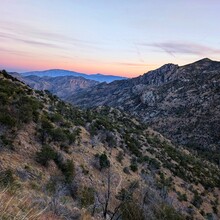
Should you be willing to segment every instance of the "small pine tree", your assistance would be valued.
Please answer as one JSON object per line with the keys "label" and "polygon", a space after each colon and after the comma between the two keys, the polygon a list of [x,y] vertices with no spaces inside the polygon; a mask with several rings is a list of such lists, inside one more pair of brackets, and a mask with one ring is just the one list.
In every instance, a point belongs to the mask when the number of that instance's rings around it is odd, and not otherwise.
{"label": "small pine tree", "polygon": [[106,168],[110,167],[110,161],[108,159],[107,155],[104,153],[99,156],[99,160],[100,170],[104,169],[102,168]]}

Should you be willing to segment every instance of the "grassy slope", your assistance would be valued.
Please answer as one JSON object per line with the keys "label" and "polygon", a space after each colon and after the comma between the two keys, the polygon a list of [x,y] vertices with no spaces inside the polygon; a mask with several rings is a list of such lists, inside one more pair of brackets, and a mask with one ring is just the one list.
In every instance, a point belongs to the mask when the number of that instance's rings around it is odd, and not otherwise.
{"label": "grassy slope", "polygon": [[[1,141],[0,168],[1,176],[0,180],[2,201],[9,201],[0,204],[0,213],[3,213],[1,218],[6,218],[10,215],[18,215],[18,219],[30,214],[29,219],[44,218],[58,219],[75,217],[79,216],[89,218],[95,205],[95,219],[102,219],[102,202],[105,202],[105,195],[107,191],[108,176],[109,170],[111,175],[110,203],[108,209],[111,213],[120,202],[115,196],[122,193],[122,189],[129,191],[129,187],[137,181],[139,186],[133,195],[135,203],[139,205],[143,192],[153,193],[155,201],[146,202],[144,207],[153,211],[149,213],[143,210],[149,218],[162,219],[174,211],[170,208],[170,204],[185,215],[202,219],[212,213],[220,212],[219,203],[220,195],[219,191],[220,183],[218,168],[214,165],[190,154],[187,150],[174,147],[168,140],[128,115],[114,109],[101,107],[93,110],[83,111],[59,100],[57,97],[47,93],[33,90],[11,77],[6,72],[0,72],[0,129]],[[101,169],[99,161],[99,155],[106,154],[111,166]],[[130,218],[126,214],[127,200],[117,214],[121,213],[125,220]],[[182,218],[177,215],[174,219]],[[9,208],[16,205],[16,209]],[[23,203],[27,199],[29,203]]]}

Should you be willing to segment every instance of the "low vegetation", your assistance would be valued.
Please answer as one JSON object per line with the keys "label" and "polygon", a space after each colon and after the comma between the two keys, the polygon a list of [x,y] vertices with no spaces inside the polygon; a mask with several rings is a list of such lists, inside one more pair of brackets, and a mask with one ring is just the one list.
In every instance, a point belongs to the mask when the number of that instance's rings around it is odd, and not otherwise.
{"label": "low vegetation", "polygon": [[[50,213],[54,218],[73,219],[82,217],[84,211],[95,219],[106,219],[108,215],[112,220],[121,219],[125,220],[164,219],[189,219],[194,216],[198,217],[210,215],[219,217],[219,198],[215,196],[219,192],[220,184],[219,167],[215,164],[207,161],[178,146],[174,146],[165,138],[130,116],[115,109],[107,107],[100,107],[88,110],[83,110],[62,101],[47,91],[35,91],[11,77],[5,72],[0,72],[0,133],[0,146],[1,150],[0,161],[0,195],[6,188],[8,193],[12,193],[17,199],[17,191],[34,195],[30,204],[35,204],[37,208],[33,209],[25,205],[26,212],[19,212],[23,215],[41,217]],[[201,209],[208,205],[212,211],[211,215],[208,209],[201,214]],[[0,202],[0,209],[9,209]],[[185,207],[180,210],[175,208],[182,205]],[[20,206],[17,200],[16,206]],[[8,201],[10,206],[10,196]],[[11,215],[12,211],[7,211]]]}

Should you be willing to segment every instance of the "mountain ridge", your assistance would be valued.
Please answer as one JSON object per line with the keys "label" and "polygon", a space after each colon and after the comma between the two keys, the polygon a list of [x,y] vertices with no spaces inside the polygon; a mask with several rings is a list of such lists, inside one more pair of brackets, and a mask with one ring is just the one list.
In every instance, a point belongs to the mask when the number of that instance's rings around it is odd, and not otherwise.
{"label": "mountain ridge", "polygon": [[[89,108],[101,105],[114,107],[127,112],[139,118],[176,143],[198,150],[202,154],[204,149],[214,149],[214,152],[218,155],[215,160],[217,164],[220,157],[219,148],[219,137],[217,133],[220,129],[220,122],[219,118],[220,114],[220,62],[210,60],[206,58],[188,65],[180,66],[173,64],[167,64],[157,69],[144,74],[144,75],[131,79],[113,82],[106,85],[98,85],[90,89],[86,89],[68,98],[68,101],[85,108]],[[211,157],[211,153],[208,155]]]}
{"label": "mountain ridge", "polygon": [[91,110],[83,110],[61,100],[47,91],[35,91],[4,71],[0,71],[0,147],[1,151],[0,158],[0,219],[10,219],[13,215],[20,219],[26,218],[35,219],[52,219],[56,220],[67,219],[80,219],[103,220],[109,217],[115,220],[124,215],[123,219],[138,220],[162,220],[166,219],[173,220],[199,219],[203,220],[209,217],[218,218],[220,211],[219,201],[220,197],[219,187],[220,181],[218,166],[205,160],[181,147],[174,145],[167,139],[131,115],[110,107],[98,107]]}
{"label": "mountain ridge", "polygon": [[21,75],[17,73],[10,73],[11,75],[30,86],[32,88],[36,90],[47,90],[51,92],[59,97],[63,99],[65,99],[67,95],[73,94],[83,89],[91,87],[98,84],[100,83],[97,81],[86,79],[81,76],[70,76],[72,75],[66,76],[57,76],[53,77],[47,76],[40,77],[36,75],[24,76]]}
{"label": "mountain ridge", "polygon": [[41,77],[46,76],[54,77],[61,76],[79,76],[83,77],[87,79],[93,80],[101,82],[107,82],[107,83],[111,82],[115,80],[121,80],[127,78],[125,77],[110,75],[106,75],[98,73],[96,74],[89,74],[81,73],[73,71],[60,69],[48,69],[50,70],[38,71],[34,71],[22,73],[19,73],[24,76],[36,75]]}

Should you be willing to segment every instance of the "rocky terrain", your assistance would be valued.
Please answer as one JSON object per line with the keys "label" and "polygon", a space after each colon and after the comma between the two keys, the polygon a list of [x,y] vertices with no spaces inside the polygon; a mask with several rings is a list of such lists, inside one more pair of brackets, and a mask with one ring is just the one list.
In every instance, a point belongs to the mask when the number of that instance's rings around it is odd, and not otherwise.
{"label": "rocky terrain", "polygon": [[82,91],[68,98],[68,101],[85,108],[89,108],[97,106],[111,106],[127,112],[139,118],[150,126],[164,135],[174,143],[186,146],[202,156],[218,164],[220,160],[220,68],[220,63],[207,58],[188,65],[182,66],[171,64],[167,64],[156,70],[151,71],[139,77],[131,79],[113,82],[109,84],[103,83],[91,88]]}
{"label": "rocky terrain", "polygon": [[108,107],[98,107],[91,110],[81,110],[62,101],[47,91],[35,91],[3,71],[0,74],[0,163],[0,219],[80,219],[87,220],[110,219],[114,220],[119,219],[125,220],[166,219],[170,220],[219,218],[220,208],[219,202],[220,198],[220,181],[219,170],[217,166],[191,153],[182,147],[175,146],[167,139],[160,134],[131,116],[116,109]]}
{"label": "rocky terrain", "polygon": [[64,99],[83,89],[85,89],[93,86],[99,84],[99,82],[97,81],[86,79],[82,77],[72,76],[62,76],[52,77],[46,76],[42,77],[33,75],[27,76],[23,76],[17,73],[10,73],[10,74],[28,85],[32,88],[36,90],[47,90],[61,98]]}

